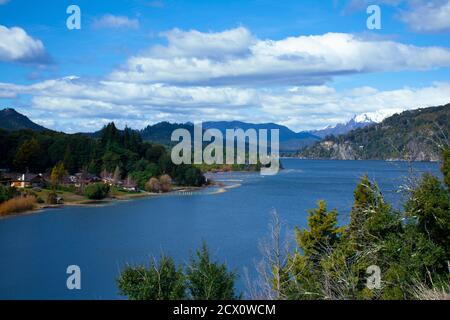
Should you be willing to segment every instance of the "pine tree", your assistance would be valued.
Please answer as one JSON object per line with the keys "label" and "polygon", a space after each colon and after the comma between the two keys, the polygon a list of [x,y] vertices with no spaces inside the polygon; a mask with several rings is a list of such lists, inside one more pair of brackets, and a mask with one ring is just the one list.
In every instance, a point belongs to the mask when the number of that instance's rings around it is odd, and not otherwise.
{"label": "pine tree", "polygon": [[201,249],[197,250],[195,257],[191,258],[190,263],[187,269],[186,273],[188,281],[188,289],[192,299],[197,300],[234,300],[239,298],[235,292],[234,285],[236,278],[236,272],[228,272],[226,265],[211,261],[209,251],[205,243],[201,246]]}
{"label": "pine tree", "polygon": [[186,288],[185,277],[181,269],[176,267],[172,258],[162,255],[159,261],[153,260],[148,268],[144,266],[132,267],[127,267],[121,274],[117,281],[121,296],[122,294],[132,300],[179,300],[186,299]]}
{"label": "pine tree", "polygon": [[306,257],[310,257],[322,254],[327,247],[333,247],[339,236],[340,230],[337,226],[337,210],[334,209],[328,213],[326,203],[324,200],[318,202],[318,208],[308,211],[309,214],[308,219],[308,229],[304,230],[296,229],[296,237],[298,246],[302,249],[303,253]]}
{"label": "pine tree", "polygon": [[409,217],[414,218],[417,222],[417,227],[422,233],[426,234],[429,239],[435,243],[443,247],[447,255],[446,259],[450,261],[450,197],[448,192],[437,178],[429,174],[425,174],[422,179],[418,187],[412,193],[410,198],[405,205],[405,209]]}

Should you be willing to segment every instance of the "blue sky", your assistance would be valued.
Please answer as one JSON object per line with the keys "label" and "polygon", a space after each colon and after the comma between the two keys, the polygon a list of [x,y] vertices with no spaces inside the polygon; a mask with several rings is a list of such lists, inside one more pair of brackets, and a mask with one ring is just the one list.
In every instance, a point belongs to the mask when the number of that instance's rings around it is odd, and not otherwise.
{"label": "blue sky", "polygon": [[[109,121],[138,128],[157,121],[239,120],[259,122],[271,121],[285,124],[297,130],[317,128],[344,121],[355,114],[364,113],[386,115],[406,109],[450,102],[450,18],[450,1],[393,0],[375,1],[381,8],[381,30],[368,30],[366,26],[368,4],[363,0],[314,1],[310,0],[280,1],[257,0],[249,1],[204,1],[148,0],[114,1],[92,0],[52,1],[0,0],[0,105],[15,108],[48,127],[69,132],[94,130]],[[66,8],[73,3],[81,8],[81,30],[68,30],[66,26]]]}

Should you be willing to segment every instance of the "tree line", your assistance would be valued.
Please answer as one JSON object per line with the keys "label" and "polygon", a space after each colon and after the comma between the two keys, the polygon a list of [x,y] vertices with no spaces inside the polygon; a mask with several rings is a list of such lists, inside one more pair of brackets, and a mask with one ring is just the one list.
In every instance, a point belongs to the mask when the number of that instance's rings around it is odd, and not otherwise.
{"label": "tree line", "polygon": [[205,179],[198,168],[188,165],[174,165],[168,152],[164,146],[149,142],[143,141],[139,133],[129,128],[118,130],[113,122],[102,129],[95,139],[84,134],[68,134],[49,131],[38,132],[29,130],[13,131],[0,130],[0,168],[6,168],[12,171],[22,172],[49,173],[58,163],[62,163],[67,173],[74,174],[83,170],[91,174],[100,175],[102,171],[113,173],[118,170],[121,179],[132,177],[142,189],[151,178],[167,174],[179,185],[199,186],[205,183]]}

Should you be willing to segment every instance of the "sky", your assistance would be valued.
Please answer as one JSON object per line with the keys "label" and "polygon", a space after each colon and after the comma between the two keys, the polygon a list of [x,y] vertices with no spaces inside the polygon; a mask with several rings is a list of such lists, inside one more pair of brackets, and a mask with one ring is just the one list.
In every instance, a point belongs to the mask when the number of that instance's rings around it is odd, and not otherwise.
{"label": "sky", "polygon": [[[446,104],[450,102],[450,0],[329,0],[277,0],[223,0],[179,0],[70,0],[0,0],[0,108],[11,107],[28,116],[34,121],[51,129],[69,132],[96,131],[112,120],[120,127],[127,126],[138,129],[160,121],[185,122],[224,120],[238,120],[258,123],[273,122],[285,125],[296,131],[318,129],[348,121],[353,116],[365,113],[380,118],[408,109]],[[367,7],[374,4],[380,7],[381,29],[369,29]],[[66,22],[71,15],[66,12],[70,4],[80,7],[81,29],[69,29]]]}

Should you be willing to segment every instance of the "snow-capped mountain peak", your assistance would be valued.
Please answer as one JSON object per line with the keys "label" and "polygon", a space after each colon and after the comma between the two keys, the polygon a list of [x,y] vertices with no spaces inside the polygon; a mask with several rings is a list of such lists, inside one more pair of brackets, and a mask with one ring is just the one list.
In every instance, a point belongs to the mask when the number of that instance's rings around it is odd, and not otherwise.
{"label": "snow-capped mountain peak", "polygon": [[396,113],[402,112],[404,110],[400,109],[383,109],[373,112],[365,113],[357,115],[356,115],[351,119],[353,120],[357,123],[378,123],[382,122],[385,118],[389,117]]}

